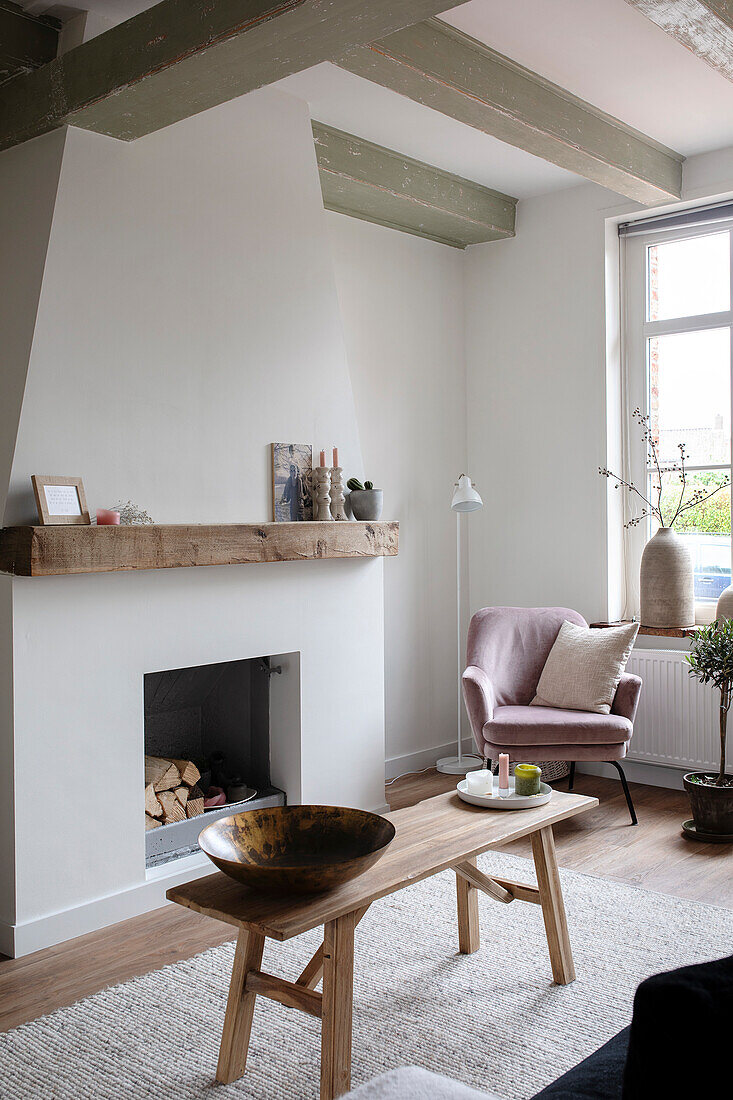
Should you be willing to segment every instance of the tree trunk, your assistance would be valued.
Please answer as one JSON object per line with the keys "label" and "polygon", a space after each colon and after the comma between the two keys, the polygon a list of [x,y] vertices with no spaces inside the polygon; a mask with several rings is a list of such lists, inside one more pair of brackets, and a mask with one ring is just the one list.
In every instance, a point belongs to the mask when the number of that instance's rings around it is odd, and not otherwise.
{"label": "tree trunk", "polygon": [[725,786],[726,746],[727,718],[731,700],[731,688],[729,684],[725,689],[721,691],[720,714],[720,767],[719,774],[716,781],[716,785]]}

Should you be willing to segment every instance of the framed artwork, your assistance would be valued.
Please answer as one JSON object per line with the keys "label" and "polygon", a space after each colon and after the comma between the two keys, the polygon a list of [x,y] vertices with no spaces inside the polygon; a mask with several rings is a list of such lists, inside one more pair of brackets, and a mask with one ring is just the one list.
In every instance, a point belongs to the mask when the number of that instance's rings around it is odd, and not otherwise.
{"label": "framed artwork", "polygon": [[90,516],[88,511],[82,479],[77,477],[67,477],[47,475],[32,475],[31,479],[38,511],[39,525],[90,524]]}
{"label": "framed artwork", "polygon": [[312,448],[311,444],[271,443],[273,516],[274,522],[294,522],[312,520],[313,516],[312,485]]}

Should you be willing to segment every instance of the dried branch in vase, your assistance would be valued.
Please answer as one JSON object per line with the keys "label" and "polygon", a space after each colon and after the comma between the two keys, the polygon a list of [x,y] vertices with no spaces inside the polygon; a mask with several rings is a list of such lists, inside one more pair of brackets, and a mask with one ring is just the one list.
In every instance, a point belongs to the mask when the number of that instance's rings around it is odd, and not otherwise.
{"label": "dried branch in vase", "polygon": [[[652,477],[654,481],[651,496],[656,496],[656,503],[651,500],[631,481],[626,480],[606,467],[599,467],[599,474],[614,481],[616,490],[623,488],[642,503],[641,512],[627,521],[624,526],[628,528],[636,526],[648,517],[655,517],[662,528],[672,528],[677,520],[686,512],[699,506],[730,485],[728,476],[710,492],[707,487],[694,489],[690,495],[685,496],[688,488],[688,461],[685,443],[679,443],[680,460],[674,463],[662,463],[659,458],[658,443],[652,432],[649,415],[636,408],[632,415],[642,431],[642,439],[647,449],[647,466],[653,469]],[[663,503],[664,475],[676,475],[679,482],[679,497],[675,493],[671,503]]]}

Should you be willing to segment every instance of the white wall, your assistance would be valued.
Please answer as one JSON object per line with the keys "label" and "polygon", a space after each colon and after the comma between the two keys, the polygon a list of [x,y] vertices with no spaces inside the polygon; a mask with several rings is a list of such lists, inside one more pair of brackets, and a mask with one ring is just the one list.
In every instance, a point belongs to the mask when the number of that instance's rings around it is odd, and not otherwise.
{"label": "white wall", "polygon": [[[589,620],[604,618],[609,612],[609,571],[606,506],[608,486],[597,470],[607,462],[606,353],[614,354],[616,269],[605,248],[617,249],[617,237],[606,221],[641,209],[593,184],[520,202],[516,239],[469,248],[466,259],[466,335],[469,462],[476,479],[486,485],[485,506],[471,524],[471,609],[491,604],[563,605],[575,608]],[[683,198],[701,200],[729,194],[733,185],[733,149],[691,158],[684,165]],[[618,575],[617,561],[611,556],[611,587]],[[610,311],[607,328],[606,273],[609,277]]]}
{"label": "white wall", "polygon": [[270,518],[269,442],[278,440],[340,445],[345,466],[361,470],[358,438],[307,105],[280,92],[263,91],[239,99],[129,144],[76,128],[68,131],[4,523],[34,521],[30,474],[54,472],[82,475],[91,508],[131,498],[160,522],[221,522]]}
{"label": "white wall", "polygon": [[2,378],[0,409],[0,509],[4,508],[34,332],[45,261],[66,134],[65,130],[57,130],[2,153],[0,181],[0,347]]}
{"label": "white wall", "polygon": [[466,289],[469,460],[475,477],[484,487],[484,507],[471,524],[471,608],[495,604],[572,606],[591,619],[606,614],[605,485],[596,471],[605,461],[605,387],[604,208],[619,201],[599,187],[583,186],[520,203],[516,239],[470,249],[467,256]]}
{"label": "white wall", "polygon": [[388,775],[430,763],[448,751],[455,737],[457,692],[455,602],[455,524],[449,508],[453,482],[466,465],[462,276],[465,255],[457,250],[337,214],[329,214],[329,232],[366,474],[385,493],[385,518],[400,519],[400,554],[385,569],[386,734]]}

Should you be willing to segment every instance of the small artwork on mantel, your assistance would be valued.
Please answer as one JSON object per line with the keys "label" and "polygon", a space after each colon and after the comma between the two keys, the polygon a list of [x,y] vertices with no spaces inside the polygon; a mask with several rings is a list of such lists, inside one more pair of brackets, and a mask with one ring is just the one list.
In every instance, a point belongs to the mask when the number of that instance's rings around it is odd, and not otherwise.
{"label": "small artwork on mantel", "polygon": [[282,443],[271,443],[272,463],[272,483],[273,517],[274,522],[295,522],[313,520],[312,483],[312,446],[308,444]]}
{"label": "small artwork on mantel", "polygon": [[78,477],[68,477],[48,475],[32,475],[31,479],[37,506],[40,525],[91,524],[82,479]]}

